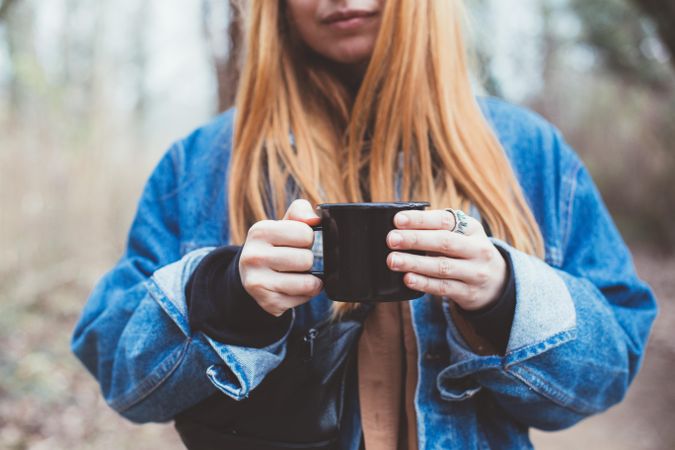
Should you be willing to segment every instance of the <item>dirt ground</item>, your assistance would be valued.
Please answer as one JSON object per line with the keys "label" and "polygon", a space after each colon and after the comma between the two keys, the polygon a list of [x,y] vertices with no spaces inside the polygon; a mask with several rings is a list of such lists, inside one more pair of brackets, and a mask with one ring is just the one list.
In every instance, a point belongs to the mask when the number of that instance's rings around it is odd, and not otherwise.
{"label": "dirt ground", "polygon": [[[0,358],[0,449],[178,449],[183,448],[171,425],[133,425],[118,417],[102,401],[96,384],[67,350],[69,335],[89,288],[88,281],[78,283],[69,281],[64,284],[56,282],[48,292],[21,303],[21,285],[11,291],[16,304],[0,313],[1,336],[3,343]],[[625,401],[604,414],[586,420],[569,430],[555,433],[532,432],[537,449],[667,449],[675,446],[675,384],[670,384],[675,368],[675,340],[671,331],[675,323],[675,259],[653,259],[646,252],[636,252],[636,261],[640,275],[654,287],[660,302],[661,312],[656,324],[643,367]],[[79,273],[80,279],[91,280],[101,273],[98,267],[91,267],[91,273]],[[56,319],[45,325],[45,313]],[[0,299],[6,305],[7,297]]]}

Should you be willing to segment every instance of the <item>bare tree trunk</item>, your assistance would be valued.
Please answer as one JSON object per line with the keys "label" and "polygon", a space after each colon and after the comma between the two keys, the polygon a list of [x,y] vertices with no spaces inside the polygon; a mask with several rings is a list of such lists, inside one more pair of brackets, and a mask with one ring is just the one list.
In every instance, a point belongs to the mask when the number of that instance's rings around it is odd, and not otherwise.
{"label": "bare tree trunk", "polygon": [[660,37],[669,51],[671,56],[670,60],[675,69],[675,0],[630,0],[647,14],[656,25]]}
{"label": "bare tree trunk", "polygon": [[556,82],[557,62],[560,46],[560,40],[555,31],[553,24],[553,18],[556,12],[550,1],[542,1],[540,7],[540,13],[542,22],[541,41],[541,52],[543,56],[541,67],[541,73],[543,84],[542,91],[547,93],[544,95],[540,95],[532,102],[532,106],[541,114],[549,120],[555,120],[554,114],[557,108],[554,106],[557,104],[556,91],[554,87]]}
{"label": "bare tree trunk", "polygon": [[132,57],[135,83],[135,90],[136,98],[134,104],[134,112],[138,120],[142,121],[145,117],[147,106],[147,91],[146,80],[148,61],[148,53],[146,40],[147,30],[147,24],[150,14],[150,6],[148,0],[141,0],[138,4],[136,13],[134,19],[135,24],[134,31],[132,36],[134,49],[132,52]]}
{"label": "bare tree trunk", "polygon": [[17,0],[2,0],[0,3],[0,22],[4,21],[8,14],[12,6],[19,2],[15,1]]}
{"label": "bare tree trunk", "polygon": [[23,108],[27,107],[28,101],[28,92],[22,79],[22,75],[19,71],[20,61],[27,65],[35,61],[33,41],[33,13],[26,8],[14,8],[20,2],[11,2],[13,6],[10,12],[9,4],[6,0],[3,4],[5,16],[1,17],[5,28],[6,44],[9,58],[7,70],[9,79],[9,95],[8,108],[11,124],[19,120]]}
{"label": "bare tree trunk", "polygon": [[[224,111],[234,104],[235,97],[240,73],[243,42],[243,30],[244,22],[242,5],[236,0],[228,0],[228,22],[214,23],[220,15],[214,13],[212,0],[202,0],[202,24],[209,48],[216,77],[218,92],[218,111]],[[216,2],[217,7],[223,2]]]}
{"label": "bare tree trunk", "polygon": [[15,72],[16,48],[13,32],[11,24],[7,24],[7,19],[12,9],[18,2],[15,0],[0,0],[0,23],[5,23],[7,28],[6,35],[7,33],[6,44],[10,59],[8,68],[7,69],[10,80],[9,85],[9,93],[8,110],[11,114],[14,119],[18,112],[19,96],[19,87],[18,78]]}
{"label": "bare tree trunk", "polygon": [[229,0],[230,22],[228,28],[228,33],[230,45],[230,50],[226,61],[218,71],[220,107],[222,111],[234,103],[239,79],[241,71],[241,59],[243,51],[243,40],[244,22],[243,11],[240,4],[233,0]]}

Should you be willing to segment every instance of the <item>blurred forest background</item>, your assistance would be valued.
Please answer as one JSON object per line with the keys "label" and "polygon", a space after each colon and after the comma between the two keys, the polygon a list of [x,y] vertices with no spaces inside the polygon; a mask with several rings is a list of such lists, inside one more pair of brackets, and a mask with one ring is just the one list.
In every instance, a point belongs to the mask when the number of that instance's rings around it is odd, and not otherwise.
{"label": "blurred forest background", "polygon": [[[0,0],[0,448],[182,448],[170,425],[134,426],[119,418],[104,405],[96,384],[69,352],[69,334],[94,283],[119,258],[142,185],[154,165],[168,145],[231,104],[236,85],[241,26],[239,10],[226,0],[115,0]],[[634,254],[640,275],[653,285],[662,306],[643,370],[624,403],[565,432],[532,434],[539,448],[577,448],[648,449],[675,448],[675,390],[669,375],[675,367],[675,345],[670,331],[675,324],[675,183],[672,176],[675,165],[675,0],[468,0],[477,89],[535,109],[558,126],[589,167]]]}

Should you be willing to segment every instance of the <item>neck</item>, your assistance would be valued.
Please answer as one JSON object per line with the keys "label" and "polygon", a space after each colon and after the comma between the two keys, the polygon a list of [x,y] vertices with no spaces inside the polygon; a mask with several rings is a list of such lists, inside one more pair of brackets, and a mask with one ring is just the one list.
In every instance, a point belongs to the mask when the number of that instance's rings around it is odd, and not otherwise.
{"label": "neck", "polygon": [[369,59],[367,59],[354,63],[342,63],[333,61],[310,51],[308,58],[312,58],[316,61],[320,61],[320,65],[324,66],[324,69],[333,74],[342,83],[352,96],[354,99],[360,87],[368,67]]}
{"label": "neck", "polygon": [[349,64],[331,63],[331,69],[344,84],[352,94],[356,95],[367,70],[368,64],[368,60],[363,60],[365,61]]}

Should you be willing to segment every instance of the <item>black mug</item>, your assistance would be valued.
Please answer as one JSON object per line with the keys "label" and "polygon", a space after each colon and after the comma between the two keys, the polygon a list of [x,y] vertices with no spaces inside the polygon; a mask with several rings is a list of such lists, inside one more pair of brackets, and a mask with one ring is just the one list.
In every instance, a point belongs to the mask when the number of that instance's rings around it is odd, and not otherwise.
{"label": "black mug", "polygon": [[[318,256],[323,258],[323,269],[319,270],[314,266],[311,273],[323,279],[325,292],[331,300],[350,302],[383,302],[409,300],[419,297],[424,293],[407,288],[403,281],[403,273],[391,271],[386,262],[387,256],[392,250],[387,246],[386,239],[389,232],[395,228],[393,220],[397,212],[407,210],[422,210],[429,206],[429,202],[390,202],[386,203],[343,203],[321,204],[316,206],[322,222],[314,227],[316,239],[323,239],[323,254]],[[424,254],[424,252],[410,251],[409,253]]]}

